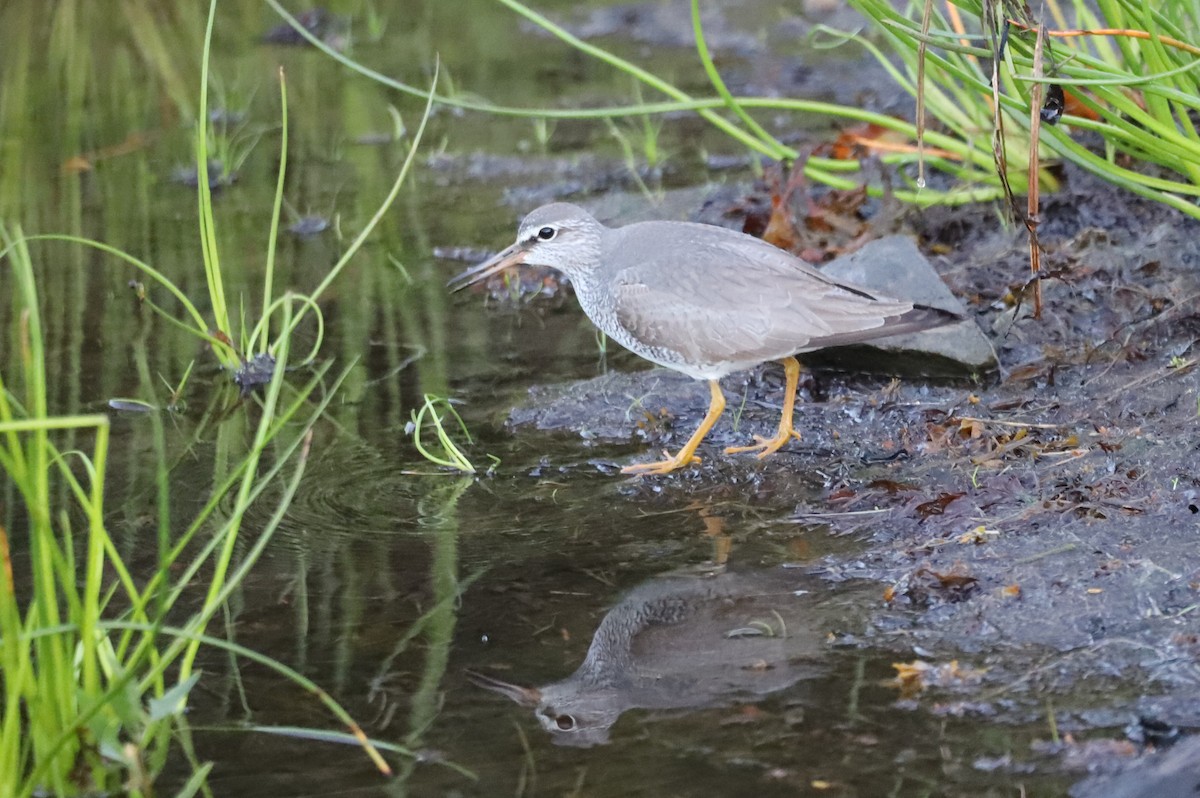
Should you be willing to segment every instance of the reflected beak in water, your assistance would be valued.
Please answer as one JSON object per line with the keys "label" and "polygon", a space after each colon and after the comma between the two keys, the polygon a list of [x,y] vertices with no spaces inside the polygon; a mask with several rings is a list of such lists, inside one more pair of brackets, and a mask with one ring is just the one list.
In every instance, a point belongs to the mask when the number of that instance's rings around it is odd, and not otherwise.
{"label": "reflected beak in water", "polygon": [[448,282],[448,286],[453,293],[480,282],[505,269],[522,263],[529,252],[519,244],[513,244],[492,258],[457,275]]}
{"label": "reflected beak in water", "polygon": [[502,695],[522,706],[532,708],[536,708],[541,700],[541,692],[535,688],[528,688],[502,681],[475,671],[467,670],[466,674],[468,678],[474,685]]}

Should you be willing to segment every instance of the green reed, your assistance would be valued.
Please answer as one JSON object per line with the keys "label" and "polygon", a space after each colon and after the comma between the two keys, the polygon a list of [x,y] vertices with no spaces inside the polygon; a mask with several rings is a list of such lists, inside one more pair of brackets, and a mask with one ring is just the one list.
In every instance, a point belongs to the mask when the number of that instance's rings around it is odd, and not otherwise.
{"label": "green reed", "polygon": [[[304,471],[312,429],[334,392],[317,404],[310,399],[324,371],[285,400],[282,367],[267,388],[252,447],[182,535],[173,540],[168,530],[160,530],[159,570],[141,585],[117,549],[107,527],[104,490],[109,448],[109,419],[102,415],[51,416],[48,411],[45,349],[34,268],[19,230],[0,227],[0,250],[14,280],[14,338],[19,342],[17,366],[0,370],[0,467],[20,495],[25,545],[14,545],[15,530],[0,529],[0,659],[4,701],[0,711],[0,794],[23,798],[47,790],[59,795],[124,789],[131,795],[149,795],[175,729],[184,728],[188,693],[197,681],[190,665],[207,625],[258,558],[280,522]],[[242,517],[270,486],[285,481],[271,518],[233,570],[228,567]],[[167,618],[202,569],[211,572],[207,597],[179,629],[166,626]],[[382,771],[389,769],[347,713],[322,692],[281,665],[275,669],[318,696],[361,742]],[[61,450],[56,435],[70,429],[90,434],[91,450]],[[270,468],[259,469],[260,458],[270,444],[276,459]],[[197,552],[192,545],[202,530],[212,536]],[[287,340],[278,349],[281,364],[288,362]],[[14,552],[28,552],[28,565],[13,556]],[[62,488],[71,501],[55,505]],[[169,467],[160,457],[159,475]]]}
{"label": "green reed", "polygon": [[[1066,115],[1061,125],[1040,125],[1038,144],[1044,155],[1070,161],[1121,187],[1200,218],[1200,137],[1193,119],[1200,106],[1200,76],[1194,66],[1200,51],[1200,13],[1190,0],[1145,3],[1138,0],[1048,0],[1043,6],[1053,27],[1069,35],[1051,36],[1046,64],[1036,63],[1037,20],[1023,18],[1018,4],[992,0],[953,0],[942,9],[931,0],[915,0],[902,9],[885,0],[851,0],[874,26],[863,34],[848,34],[817,25],[813,32],[827,47],[855,43],[867,49],[907,93],[920,100],[919,116],[933,121],[927,126],[848,106],[794,99],[732,96],[717,71],[699,23],[698,0],[691,1],[698,57],[717,97],[692,97],[641,67],[571,33],[519,0],[496,1],[582,53],[625,73],[666,98],[660,101],[584,109],[504,107],[466,94],[437,94],[437,103],[498,116],[530,117],[544,124],[556,119],[608,120],[691,110],[751,151],[773,159],[795,159],[797,150],[781,143],[753,114],[761,111],[813,114],[874,125],[900,134],[909,143],[879,156],[906,182],[893,195],[918,204],[952,204],[1002,198],[1006,179],[1017,191],[1026,189],[1033,146],[1032,100],[1045,95],[1031,90],[1035,84],[1071,87],[1090,115]],[[326,54],[370,79],[404,93],[424,97],[424,90],[384,75],[337,52],[304,31],[277,0],[265,2]],[[804,163],[807,176],[838,189],[857,186],[858,163],[811,157]],[[999,108],[993,111],[989,63],[1003,23],[1007,9],[1015,13],[999,78]],[[996,174],[992,139],[996,120],[1003,126],[1006,175]],[[927,164],[951,178],[952,185],[943,189],[926,183],[920,170]],[[1079,130],[1100,135],[1102,153],[1077,140]],[[998,24],[990,29],[981,22],[989,5]],[[1053,188],[1053,180],[1041,169],[1038,180]],[[921,24],[927,6],[931,24]],[[964,25],[950,23],[965,14]]]}
{"label": "green reed", "polygon": [[[195,759],[185,714],[189,695],[200,676],[195,660],[204,645],[263,663],[320,700],[383,774],[391,768],[352,718],[324,691],[291,668],[206,632],[271,540],[300,484],[314,429],[348,372],[328,383],[329,364],[313,367],[306,383],[297,386],[286,378],[287,367],[314,363],[325,326],[317,302],[387,212],[411,168],[431,108],[431,96],[399,173],[375,214],[316,288],[304,295],[274,290],[275,251],[287,159],[287,90],[280,73],[282,151],[267,250],[260,319],[246,321],[231,312],[247,303],[227,294],[206,168],[211,152],[207,108],[212,32],[218,2],[210,0],[203,52],[195,153],[199,183],[198,215],[210,315],[206,316],[172,279],[148,263],[103,242],[67,235],[25,236],[19,228],[0,225],[0,264],[12,279],[13,328],[3,333],[16,343],[14,362],[0,364],[0,469],[20,503],[9,515],[17,525],[0,531],[0,793],[20,798],[48,792],[59,795],[123,792],[148,797],[170,750],[180,749],[195,770],[178,795],[201,792],[210,764]],[[106,415],[52,416],[40,297],[28,241],[49,239],[73,242],[105,253],[133,267],[178,302],[178,315],[156,305],[142,288],[138,294],[154,318],[205,340],[222,366],[234,371],[256,354],[268,354],[274,364],[267,383],[249,399],[257,406],[245,440],[223,449],[227,456],[204,506],[182,530],[172,520],[170,471],[162,413],[147,405],[154,435],[157,534],[145,543],[157,549],[156,571],[137,577],[111,537],[105,503],[105,477],[111,453]],[[315,317],[318,333],[311,349],[297,358],[291,350],[292,336],[304,317]],[[249,540],[241,526],[250,507],[269,506],[269,518]],[[134,346],[143,386],[151,384],[143,339]],[[202,593],[201,605],[182,610],[182,598]],[[189,365],[170,402],[175,405],[192,369]],[[413,752],[392,745],[391,752],[409,758]],[[62,443],[86,437],[91,447]],[[313,737],[332,732],[309,730]]]}
{"label": "green reed", "polygon": [[[448,398],[424,394],[422,407],[411,411],[410,427],[413,443],[419,454],[424,458],[435,465],[465,473],[475,473],[475,467],[457,444],[438,410],[439,406],[445,409],[445,413],[458,427],[469,445],[473,442],[465,423]],[[428,445],[423,438],[427,428],[432,428],[437,442],[437,450]]]}
{"label": "green reed", "polygon": [[[852,4],[872,20],[889,46],[875,55],[886,65],[897,56],[904,68],[893,72],[901,86],[916,97],[919,53],[924,43],[927,109],[940,124],[958,137],[991,137],[995,118],[1004,126],[1013,175],[1021,169],[1028,155],[1035,111],[1030,104],[1045,92],[1034,92],[1034,86],[1059,85],[1072,93],[1085,112],[1065,114],[1058,125],[1039,124],[1038,139],[1046,155],[1071,162],[1120,187],[1168,205],[1194,217],[1200,217],[1200,138],[1193,118],[1200,107],[1200,76],[1196,68],[1200,47],[1200,14],[1193,3],[1181,0],[1146,3],[1130,0],[1049,0],[1032,10],[1047,18],[1030,18],[999,0],[954,0],[953,5],[933,6],[928,31],[921,31],[922,2],[901,10],[885,0],[852,0]],[[992,93],[992,46],[1008,26],[1007,46],[997,70],[1001,90]],[[1038,25],[1048,28],[1041,59],[1036,56]],[[1079,139],[1081,130],[1098,135],[1100,151]],[[991,106],[998,96],[1000,105],[995,115]]]}
{"label": "green reed", "polygon": [[[897,151],[880,153],[880,160],[897,167],[916,163],[919,157],[915,145],[917,129],[913,123],[855,107],[815,101],[769,97],[733,97],[714,67],[699,19],[698,0],[692,0],[692,16],[700,62],[714,88],[715,97],[693,97],[661,77],[601,47],[581,39],[519,0],[496,0],[526,20],[588,56],[606,64],[662,96],[665,100],[592,108],[545,108],[505,106],[487,102],[470,94],[438,93],[433,98],[438,104],[493,115],[548,120],[563,119],[593,120],[601,124],[611,124],[611,120],[692,111],[751,152],[775,160],[798,158],[799,151],[782,143],[753,118],[752,113],[815,115],[874,125],[901,134],[915,144]],[[902,199],[921,204],[955,204],[992,199],[1002,195],[1001,183],[994,173],[987,141],[966,140],[931,130],[924,136],[930,147],[937,150],[928,160],[955,178],[954,185],[944,189],[921,187],[913,180],[891,193]],[[265,1],[316,48],[363,76],[407,95],[428,96],[424,90],[380,73],[329,47],[303,28],[277,0]],[[805,172],[810,178],[836,188],[851,189],[861,184],[858,162],[810,156],[805,163]],[[838,33],[838,42],[847,38]],[[870,190],[881,193],[877,185]]]}

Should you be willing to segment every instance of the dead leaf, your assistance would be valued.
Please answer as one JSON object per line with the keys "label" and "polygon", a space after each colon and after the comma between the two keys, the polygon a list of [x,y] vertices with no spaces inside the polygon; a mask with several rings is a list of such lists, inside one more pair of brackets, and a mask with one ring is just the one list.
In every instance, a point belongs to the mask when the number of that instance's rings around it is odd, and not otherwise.
{"label": "dead leaf", "polygon": [[964,545],[969,544],[981,545],[985,543],[990,539],[999,535],[998,530],[989,529],[982,525],[980,525],[959,536],[957,542]]}
{"label": "dead leaf", "polygon": [[917,485],[899,482],[887,479],[875,479],[867,485],[868,488],[882,490],[888,494],[893,496],[901,492],[914,492],[919,489]]}
{"label": "dead leaf", "polygon": [[935,499],[918,505],[915,509],[918,516],[923,519],[927,518],[934,515],[940,515],[944,514],[946,509],[949,504],[965,495],[965,493],[942,493]]}
{"label": "dead leaf", "polygon": [[900,689],[902,697],[911,698],[926,689],[933,687],[952,688],[976,684],[981,681],[988,669],[977,669],[961,666],[957,660],[937,665],[921,660],[915,660],[909,663],[892,663],[897,672],[897,677],[889,684]]}
{"label": "dead leaf", "polygon": [[924,567],[915,571],[907,581],[907,587],[904,593],[915,606],[927,606],[936,600],[951,603],[963,602],[972,595],[978,586],[978,579],[965,571],[965,567],[960,564],[950,571],[940,572]]}
{"label": "dead leaf", "polygon": [[959,435],[964,438],[979,439],[984,433],[986,429],[981,419],[972,418],[961,420],[959,426]]}

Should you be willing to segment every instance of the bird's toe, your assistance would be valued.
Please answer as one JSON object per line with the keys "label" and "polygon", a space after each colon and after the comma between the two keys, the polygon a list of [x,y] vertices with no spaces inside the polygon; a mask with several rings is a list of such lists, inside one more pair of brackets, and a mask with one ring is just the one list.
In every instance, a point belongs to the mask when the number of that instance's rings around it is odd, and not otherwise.
{"label": "bird's toe", "polygon": [[754,436],[756,443],[751,445],[725,448],[725,454],[754,453],[758,459],[762,459],[780,449],[793,438],[800,439],[800,434],[793,429],[784,430],[770,438],[759,435]]}
{"label": "bird's toe", "polygon": [[621,473],[639,476],[650,475],[665,475],[692,463],[699,463],[702,459],[694,454],[685,458],[678,455],[671,457],[664,451],[665,459],[661,461],[629,465],[621,469]]}

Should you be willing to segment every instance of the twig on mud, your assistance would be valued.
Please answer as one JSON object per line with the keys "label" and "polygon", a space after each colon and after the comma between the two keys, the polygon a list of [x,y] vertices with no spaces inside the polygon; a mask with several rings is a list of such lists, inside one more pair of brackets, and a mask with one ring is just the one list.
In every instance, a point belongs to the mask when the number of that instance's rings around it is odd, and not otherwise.
{"label": "twig on mud", "polygon": [[1166,576],[1170,581],[1177,581],[1183,578],[1184,574],[1180,573],[1174,572],[1148,559],[1143,559],[1139,562],[1149,570],[1159,572]]}
{"label": "twig on mud", "polygon": [[1030,87],[1030,140],[1028,158],[1028,178],[1029,182],[1025,220],[1028,236],[1031,279],[1034,283],[1034,300],[1033,319],[1040,320],[1042,316],[1041,246],[1038,237],[1040,197],[1040,169],[1039,150],[1042,107],[1043,85],[1040,81],[1043,75],[1043,59],[1046,40],[1046,28],[1044,24],[1038,24],[1033,59],[1033,82]]}
{"label": "twig on mud", "polygon": [[1200,604],[1194,604],[1184,608],[1177,612],[1170,615],[1162,616],[1169,620],[1180,618],[1200,608]]}
{"label": "twig on mud", "polygon": [[[1113,333],[1109,339],[1092,348],[1087,354],[1082,365],[1086,369],[1092,367],[1092,357],[1103,350],[1110,344],[1115,344],[1118,349],[1118,353],[1126,351],[1136,332],[1130,330],[1123,340],[1118,341],[1116,337],[1119,330]],[[1085,388],[1106,376],[1120,362],[1129,362],[1114,355],[1107,363],[1104,369],[1100,373],[1082,381],[1080,387]],[[1119,329],[1128,329],[1127,325]]]}
{"label": "twig on mud", "polygon": [[957,420],[975,422],[1021,428],[1056,429],[1063,426],[1059,424],[1009,421],[979,417],[963,416],[956,416]]}
{"label": "twig on mud", "polygon": [[1191,366],[1196,364],[1197,360],[1191,360],[1179,367],[1171,369],[1164,373],[1152,373],[1136,379],[1117,389],[1112,395],[1114,397],[1125,393],[1135,388],[1139,388],[1148,385],[1152,385],[1160,381],[1179,376],[1189,371]]}
{"label": "twig on mud", "polygon": [[902,548],[902,550],[911,554],[932,552],[950,545],[959,543],[959,536],[934,539],[909,548]]}
{"label": "twig on mud", "polygon": [[1012,681],[993,690],[981,693],[980,701],[990,701],[1034,680],[1034,678],[1047,671],[1060,665],[1068,659],[1080,654],[1089,654],[1094,653],[1108,646],[1120,644],[1135,648],[1147,649],[1154,652],[1160,659],[1166,659],[1165,653],[1155,646],[1135,640],[1124,638],[1112,638],[1066,652],[1048,657],[1041,663],[1029,669]]}
{"label": "twig on mud", "polygon": [[1047,458],[1053,456],[1061,456],[1070,455],[1069,457],[1047,464],[1043,470],[1044,473],[1056,468],[1073,463],[1095,450],[1093,449],[1074,449],[1062,452],[1042,453],[1037,455],[1037,459]]}
{"label": "twig on mud", "polygon": [[[1085,455],[1093,450],[1089,448],[1072,448],[1074,449],[1046,452],[1040,452],[1036,454],[1037,459],[1058,458],[1065,458],[1076,459]],[[1064,461],[1059,461],[1050,467],[1054,467],[1061,464]]]}
{"label": "twig on mud", "polygon": [[[1126,348],[1136,330],[1166,323],[1179,315],[1194,302],[1200,298],[1200,291],[1184,297],[1162,312],[1148,318],[1127,322],[1116,329],[1110,338],[1110,342],[1122,330],[1133,328],[1123,342],[1119,342],[1121,350]],[[1082,382],[1081,387],[1086,387],[1107,375],[1118,361],[1114,359],[1098,374]],[[1137,385],[1136,381],[1117,392],[1126,390]],[[1084,365],[1090,365],[1090,354],[1088,360]],[[1099,351],[1103,344],[1094,350]]]}
{"label": "twig on mud", "polygon": [[615,583],[597,569],[583,569],[583,573],[589,577],[609,587],[616,587]]}
{"label": "twig on mud", "polygon": [[814,519],[844,518],[857,517],[887,513],[891,510],[887,508],[878,509],[854,511],[810,512],[799,512],[792,516],[791,520],[799,522]]}
{"label": "twig on mud", "polygon": [[723,502],[706,503],[696,503],[682,507],[656,511],[651,511],[639,510],[636,517],[640,519],[653,518],[662,516],[695,513],[702,510],[711,510],[716,508],[735,505],[734,501],[721,501]]}
{"label": "twig on mud", "polygon": [[1022,565],[1037,561],[1054,555],[1076,550],[1080,547],[1074,543],[1069,543],[1028,557],[1015,560],[1013,564]]}

